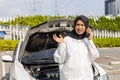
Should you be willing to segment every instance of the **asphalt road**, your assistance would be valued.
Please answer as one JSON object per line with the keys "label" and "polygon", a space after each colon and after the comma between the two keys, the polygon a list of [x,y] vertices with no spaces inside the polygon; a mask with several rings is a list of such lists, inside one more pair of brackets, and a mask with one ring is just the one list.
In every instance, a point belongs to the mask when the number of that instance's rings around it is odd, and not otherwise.
{"label": "asphalt road", "polygon": [[[96,61],[98,63],[99,63],[100,66],[104,68],[107,73],[109,77],[109,80],[120,80],[120,53],[120,48],[101,48],[100,50],[99,48],[100,56]],[[115,64],[111,64],[111,62],[119,62],[119,63]]]}
{"label": "asphalt road", "polygon": [[[100,53],[100,58],[97,59],[96,62],[99,63],[100,66],[104,68],[107,73],[109,77],[109,80],[120,80],[120,64],[110,64],[111,61],[120,61],[120,48],[102,48],[98,49]],[[7,80],[5,77],[6,75],[8,78],[9,73],[9,69],[11,65],[11,63],[6,63],[2,62],[1,58],[0,61],[0,79],[2,80],[4,77],[4,80],[6,79]],[[2,56],[3,55],[7,54],[12,55],[12,52],[8,51],[6,52],[0,52],[0,59]]]}

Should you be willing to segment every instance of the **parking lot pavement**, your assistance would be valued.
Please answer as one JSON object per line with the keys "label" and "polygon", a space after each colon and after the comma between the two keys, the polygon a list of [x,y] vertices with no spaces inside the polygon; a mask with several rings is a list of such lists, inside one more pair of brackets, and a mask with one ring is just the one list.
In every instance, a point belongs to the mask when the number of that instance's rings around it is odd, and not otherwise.
{"label": "parking lot pavement", "polygon": [[[107,73],[109,77],[109,80],[120,80],[120,64],[110,64],[111,61],[120,61],[120,48],[102,48],[98,49],[100,53],[100,57],[96,60],[97,64],[98,62],[100,66],[104,68]],[[10,63],[3,63],[0,59],[0,79],[4,77],[2,76],[7,76],[7,78],[9,74],[7,73],[9,73]],[[2,53],[5,54],[13,55],[10,53],[13,53],[8,51],[6,52],[0,52],[0,58],[2,55]],[[2,67],[6,66],[5,67],[5,68]],[[3,70],[4,68],[5,70],[6,71]]]}
{"label": "parking lot pavement", "polygon": [[98,62],[100,66],[104,68],[107,73],[109,77],[109,80],[120,80],[120,63],[112,64],[110,63],[113,62],[120,62],[120,48],[101,48],[99,49],[100,55],[100,57],[96,60],[97,64]]}

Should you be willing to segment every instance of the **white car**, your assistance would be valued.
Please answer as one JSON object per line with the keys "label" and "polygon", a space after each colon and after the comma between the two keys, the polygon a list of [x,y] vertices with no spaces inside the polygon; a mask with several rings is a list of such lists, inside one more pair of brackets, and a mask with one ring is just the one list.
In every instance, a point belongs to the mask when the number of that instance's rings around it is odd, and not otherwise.
{"label": "white car", "polygon": [[[73,25],[73,20],[67,19],[59,19],[57,20],[53,20],[47,21],[41,24],[35,26],[29,29],[27,33],[24,41],[19,41],[19,42],[14,52],[13,57],[12,57],[8,55],[4,55],[2,56],[2,60],[5,62],[11,62],[12,64],[12,66],[10,68],[10,75],[9,80],[60,80],[59,77],[59,70],[57,62],[56,64],[53,58],[53,54],[56,49],[57,45],[57,44],[52,38],[52,36],[55,32],[57,35],[62,34],[62,36],[66,36],[72,29]],[[97,63],[93,62],[92,67],[93,65],[94,80],[108,80],[108,77],[106,73],[103,68],[100,67]]]}

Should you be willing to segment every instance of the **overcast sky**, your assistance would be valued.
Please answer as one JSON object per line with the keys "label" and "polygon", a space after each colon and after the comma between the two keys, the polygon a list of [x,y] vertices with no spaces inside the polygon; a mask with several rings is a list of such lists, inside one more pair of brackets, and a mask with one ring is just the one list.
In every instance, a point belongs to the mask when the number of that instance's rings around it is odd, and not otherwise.
{"label": "overcast sky", "polygon": [[8,17],[10,16],[25,15],[40,14],[45,15],[57,15],[55,14],[59,13],[59,15],[80,15],[82,14],[88,16],[103,16],[104,14],[104,0],[0,0],[0,16],[8,16]]}

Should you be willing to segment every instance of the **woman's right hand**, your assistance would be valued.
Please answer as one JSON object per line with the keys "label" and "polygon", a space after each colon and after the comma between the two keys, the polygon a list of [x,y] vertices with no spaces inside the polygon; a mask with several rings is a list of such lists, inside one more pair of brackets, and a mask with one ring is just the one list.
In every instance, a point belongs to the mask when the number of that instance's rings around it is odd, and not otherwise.
{"label": "woman's right hand", "polygon": [[62,36],[60,34],[58,38],[56,34],[53,34],[53,40],[54,40],[59,44],[64,42],[64,40]]}

